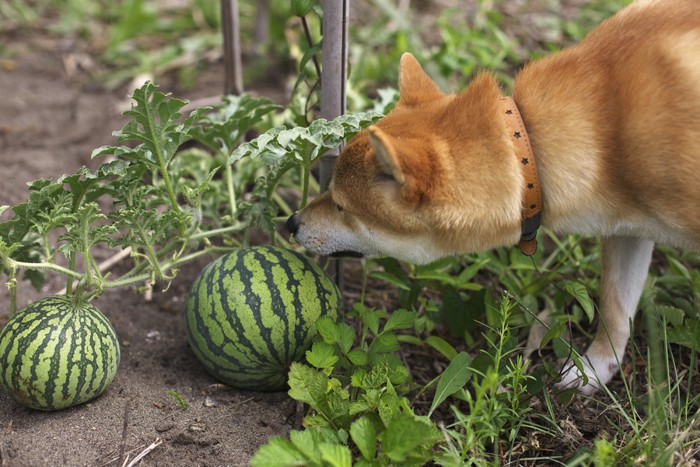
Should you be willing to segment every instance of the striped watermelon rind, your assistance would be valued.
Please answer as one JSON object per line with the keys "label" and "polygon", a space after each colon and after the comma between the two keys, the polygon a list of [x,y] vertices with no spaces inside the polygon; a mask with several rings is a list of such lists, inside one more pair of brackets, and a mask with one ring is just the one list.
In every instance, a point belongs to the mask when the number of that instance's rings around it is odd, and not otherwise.
{"label": "striped watermelon rind", "polygon": [[290,364],[301,359],[309,348],[316,331],[315,323],[320,317],[329,316],[336,320],[340,317],[342,306],[341,296],[335,283],[315,262],[295,251],[271,246],[258,246],[238,250],[220,257],[206,266],[192,284],[185,305],[185,322],[188,339],[193,352],[209,372],[222,382],[241,389],[263,391],[284,390],[287,386],[287,372]]}
{"label": "striped watermelon rind", "polygon": [[94,306],[85,302],[76,302],[69,296],[52,296],[40,300],[27,306],[10,319],[0,331],[0,382],[18,402],[35,409],[50,411],[62,409],[86,402],[102,394],[115,378],[120,360],[120,349],[116,334],[107,318]]}

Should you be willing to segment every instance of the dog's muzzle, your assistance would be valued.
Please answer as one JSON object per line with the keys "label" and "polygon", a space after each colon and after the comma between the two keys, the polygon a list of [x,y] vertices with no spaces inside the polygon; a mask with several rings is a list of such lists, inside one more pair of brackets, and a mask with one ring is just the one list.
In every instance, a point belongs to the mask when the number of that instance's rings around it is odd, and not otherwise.
{"label": "dog's muzzle", "polygon": [[289,217],[286,222],[286,227],[288,231],[292,234],[296,234],[297,233],[299,228],[300,223],[299,225],[298,215],[295,213]]}
{"label": "dog's muzzle", "polygon": [[344,250],[342,251],[334,252],[330,254],[331,257],[338,258],[348,257],[361,258],[365,256],[362,253],[351,250]]}
{"label": "dog's muzzle", "polygon": [[[300,226],[299,218],[296,212],[286,220],[285,224],[287,229],[291,234],[296,235],[299,230]],[[362,253],[356,251],[350,250],[343,250],[330,253],[328,256],[339,258],[340,257],[351,257],[360,258],[364,256]]]}

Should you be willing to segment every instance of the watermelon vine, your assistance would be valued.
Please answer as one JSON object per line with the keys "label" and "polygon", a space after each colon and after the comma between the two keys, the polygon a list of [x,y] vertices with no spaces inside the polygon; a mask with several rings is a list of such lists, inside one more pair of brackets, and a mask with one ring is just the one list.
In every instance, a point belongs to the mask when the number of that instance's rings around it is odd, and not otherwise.
{"label": "watermelon vine", "polygon": [[[239,145],[241,139],[252,129],[264,129],[285,116],[273,114],[278,108],[268,100],[249,96],[229,96],[216,108],[199,108],[184,117],[181,112],[187,102],[158,91],[154,84],[147,83],[133,92],[134,105],[125,113],[131,120],[119,131],[113,132],[117,142],[131,145],[105,146],[93,150],[92,158],[105,161],[94,171],[82,166],[76,173],[59,177],[56,181],[41,179],[29,183],[28,201],[11,207],[2,205],[0,211],[11,210],[12,218],[0,223],[0,270],[9,276],[11,315],[17,309],[15,289],[19,271],[37,287],[43,283],[47,272],[62,274],[66,279],[66,293],[90,301],[109,288],[170,282],[183,264],[205,255],[230,251],[248,243],[249,228],[261,228],[273,234],[277,222],[292,212],[275,190],[285,180],[296,186],[298,178],[304,180],[302,197],[305,203],[311,186],[310,167],[322,154],[379,117],[377,112],[343,116],[332,121],[318,120],[308,128],[276,126],[250,142]],[[116,278],[100,269],[95,253],[104,249],[130,251],[131,269]]]}
{"label": "watermelon vine", "polygon": [[[319,121],[306,128],[274,127],[250,143],[238,144],[251,129],[263,130],[284,116],[274,114],[278,108],[268,100],[248,96],[226,97],[218,108],[198,108],[184,117],[181,112],[187,102],[158,91],[154,84],[147,83],[133,93],[134,105],[124,114],[132,119],[119,131],[114,132],[118,146],[104,146],[94,150],[91,157],[104,161],[94,172],[86,167],[56,180],[41,179],[28,183],[29,195],[27,201],[14,206],[0,206],[0,213],[11,211],[11,218],[0,223],[0,272],[8,275],[11,320],[0,330],[0,381],[20,403],[40,410],[56,410],[81,403],[100,395],[114,378],[119,361],[119,344],[112,326],[99,310],[88,303],[109,288],[129,286],[153,287],[157,282],[166,285],[175,278],[181,265],[207,254],[230,252],[248,244],[248,232],[255,227],[269,232],[278,244],[285,241],[274,237],[275,223],[291,214],[291,209],[275,189],[284,182],[296,187],[303,179],[303,204],[311,186],[311,165],[327,150],[380,116],[376,112],[342,117],[329,122]],[[17,313],[17,288],[19,271],[39,289],[49,272],[65,276],[65,293],[39,300]],[[132,257],[125,272],[115,277],[97,262],[98,252],[113,251]],[[49,356],[64,356],[70,352],[69,360]]]}

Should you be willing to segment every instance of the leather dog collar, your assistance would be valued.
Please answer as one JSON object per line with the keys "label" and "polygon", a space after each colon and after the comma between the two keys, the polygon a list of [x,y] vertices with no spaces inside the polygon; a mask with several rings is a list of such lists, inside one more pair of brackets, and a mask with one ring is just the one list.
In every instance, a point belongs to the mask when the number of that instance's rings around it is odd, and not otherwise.
{"label": "leather dog collar", "polygon": [[518,108],[513,98],[504,96],[500,101],[500,111],[507,125],[510,137],[514,147],[516,156],[522,167],[525,182],[522,206],[522,227],[519,248],[523,254],[531,256],[536,252],[537,248],[536,234],[541,222],[542,200],[541,186],[539,180],[535,156],[531,146],[527,132]]}

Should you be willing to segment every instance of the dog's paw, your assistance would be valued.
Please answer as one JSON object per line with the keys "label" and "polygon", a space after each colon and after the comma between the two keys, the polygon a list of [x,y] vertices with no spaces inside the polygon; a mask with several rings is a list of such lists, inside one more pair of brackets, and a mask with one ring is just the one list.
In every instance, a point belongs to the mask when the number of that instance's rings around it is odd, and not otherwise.
{"label": "dog's paw", "polygon": [[591,355],[587,355],[582,358],[583,367],[583,373],[574,363],[569,360],[562,368],[562,379],[556,385],[561,389],[576,389],[581,393],[585,395],[590,395],[594,393],[610,382],[618,368],[617,360],[615,358],[603,357],[598,357]]}

